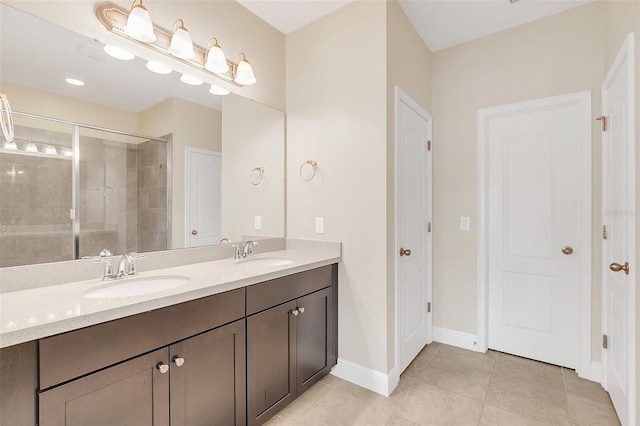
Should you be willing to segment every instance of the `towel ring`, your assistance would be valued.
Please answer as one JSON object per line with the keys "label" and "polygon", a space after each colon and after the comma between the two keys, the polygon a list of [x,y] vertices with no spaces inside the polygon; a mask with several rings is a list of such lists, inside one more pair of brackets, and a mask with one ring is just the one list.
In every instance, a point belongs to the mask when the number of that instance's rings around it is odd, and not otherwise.
{"label": "towel ring", "polygon": [[14,141],[14,127],[12,113],[9,102],[6,95],[4,93],[0,93],[0,127],[3,135],[6,140],[6,142],[10,143]]}
{"label": "towel ring", "polygon": [[[311,181],[316,176],[317,172],[317,162],[313,160],[308,160],[303,163],[302,164],[299,171],[300,177],[301,177],[303,181]],[[312,175],[306,179],[303,175],[303,170],[307,164],[311,167],[312,167],[313,171]]]}
{"label": "towel ring", "polygon": [[263,174],[265,170],[265,168],[261,166],[257,167],[255,167],[252,171],[250,175],[250,181],[252,185],[256,186],[260,184],[262,182],[263,178]]}

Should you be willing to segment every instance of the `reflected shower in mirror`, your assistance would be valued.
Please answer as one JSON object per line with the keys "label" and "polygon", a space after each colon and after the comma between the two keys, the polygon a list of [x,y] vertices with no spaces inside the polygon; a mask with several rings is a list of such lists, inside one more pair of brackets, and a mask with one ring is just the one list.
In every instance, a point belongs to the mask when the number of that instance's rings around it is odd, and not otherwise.
{"label": "reflected shower in mirror", "polygon": [[[5,140],[0,138],[1,191],[0,196],[0,267],[65,260],[98,254],[103,247],[114,253],[152,251],[215,244],[224,238],[235,241],[245,238],[284,237],[284,113],[235,94],[223,98],[210,94],[205,86],[193,87],[180,82],[180,75],[175,72],[165,75],[151,73],[142,58],[125,61],[113,59],[104,52],[102,43],[22,12],[0,3],[0,87],[9,97],[13,111],[88,125],[77,129],[77,147],[73,126],[16,116],[16,141],[19,154],[3,148]],[[219,165],[198,165],[193,152],[216,157]],[[252,169],[264,167],[261,184],[251,184]],[[69,76],[85,81],[85,86],[72,86],[64,82]],[[50,144],[58,152],[56,156],[45,153]],[[32,37],[18,37],[27,29]],[[140,139],[131,134],[149,136]],[[78,187],[73,197],[74,181]]]}

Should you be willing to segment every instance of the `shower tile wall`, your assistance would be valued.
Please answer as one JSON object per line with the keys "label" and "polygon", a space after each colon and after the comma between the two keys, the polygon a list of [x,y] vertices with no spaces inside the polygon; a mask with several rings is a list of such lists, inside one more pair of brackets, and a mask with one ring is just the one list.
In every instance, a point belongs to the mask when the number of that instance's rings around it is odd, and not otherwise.
{"label": "shower tile wall", "polygon": [[167,153],[167,143],[152,141],[148,141],[138,145],[137,169],[138,177],[138,243],[139,251],[143,252],[163,250],[167,248]]}

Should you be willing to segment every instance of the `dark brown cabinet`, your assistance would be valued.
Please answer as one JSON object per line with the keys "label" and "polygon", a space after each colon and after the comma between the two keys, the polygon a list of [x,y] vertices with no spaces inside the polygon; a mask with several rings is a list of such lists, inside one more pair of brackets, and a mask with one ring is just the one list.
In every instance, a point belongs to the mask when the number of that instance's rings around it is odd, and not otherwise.
{"label": "dark brown cabinet", "polygon": [[[329,372],[336,363],[336,338],[335,327],[336,313],[334,301],[336,288],[334,284],[332,267],[327,267],[312,271],[316,274],[306,287],[306,291],[317,290],[308,294],[256,313],[247,317],[247,416],[249,425],[258,425],[264,423]],[[284,279],[276,280],[261,285],[271,289],[270,298],[282,301],[300,293],[300,285],[290,286],[291,280],[295,281],[296,275]],[[247,305],[251,306],[252,290],[251,286],[247,290]],[[299,277],[303,281],[309,277],[308,273]],[[265,287],[257,290],[256,297]]]}

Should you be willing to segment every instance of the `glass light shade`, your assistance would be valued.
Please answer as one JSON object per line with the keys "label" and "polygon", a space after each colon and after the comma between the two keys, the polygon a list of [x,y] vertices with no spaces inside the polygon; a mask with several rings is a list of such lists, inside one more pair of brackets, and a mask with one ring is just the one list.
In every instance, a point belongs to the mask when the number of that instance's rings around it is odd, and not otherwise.
{"label": "glass light shade", "polygon": [[214,84],[212,84],[210,88],[209,93],[214,94],[212,95],[224,96],[229,94],[231,92],[230,91],[223,88]]}
{"label": "glass light shade", "polygon": [[6,141],[4,145],[4,149],[11,150],[17,150],[17,143],[16,145],[15,141]]}
{"label": "glass light shade", "polygon": [[63,155],[66,157],[71,157],[73,156],[73,152],[72,149],[69,148],[65,148],[64,151]]}
{"label": "glass light shade", "polygon": [[[185,27],[181,24],[173,33],[171,39],[171,43],[168,49],[172,55],[182,59],[192,59],[195,57],[195,53],[193,49],[193,45],[191,37]],[[181,23],[181,20],[177,21]]]}
{"label": "glass light shade", "polygon": [[35,143],[31,142],[30,142],[26,145],[25,150],[27,152],[31,152],[33,153],[38,152],[38,149]]}
{"label": "glass light shade", "polygon": [[244,85],[253,85],[256,81],[251,65],[245,57],[244,59],[237,63],[234,81],[239,84]]}
{"label": "glass light shade", "polygon": [[57,151],[55,147],[51,144],[48,144],[44,152],[45,154],[56,155],[57,155]]}
{"label": "glass light shade", "polygon": [[147,42],[147,43],[156,41],[156,36],[153,29],[153,24],[147,9],[141,3],[138,5],[134,5],[127,20],[127,23],[124,28],[124,33],[130,37],[143,42]]}
{"label": "glass light shade", "polygon": [[191,85],[196,86],[203,84],[202,80],[194,76],[187,74],[183,74],[180,79],[183,83]]}
{"label": "glass light shade", "polygon": [[172,68],[160,62],[152,61],[148,61],[146,65],[146,68],[151,71],[158,74],[168,74],[172,72]]}
{"label": "glass light shade", "polygon": [[136,56],[126,50],[116,46],[110,45],[105,45],[103,49],[110,56],[116,59],[123,60],[132,60]]}
{"label": "glass light shade", "polygon": [[225,55],[221,47],[216,43],[208,49],[207,58],[205,65],[205,69],[212,72],[221,74],[227,72],[229,69]]}

